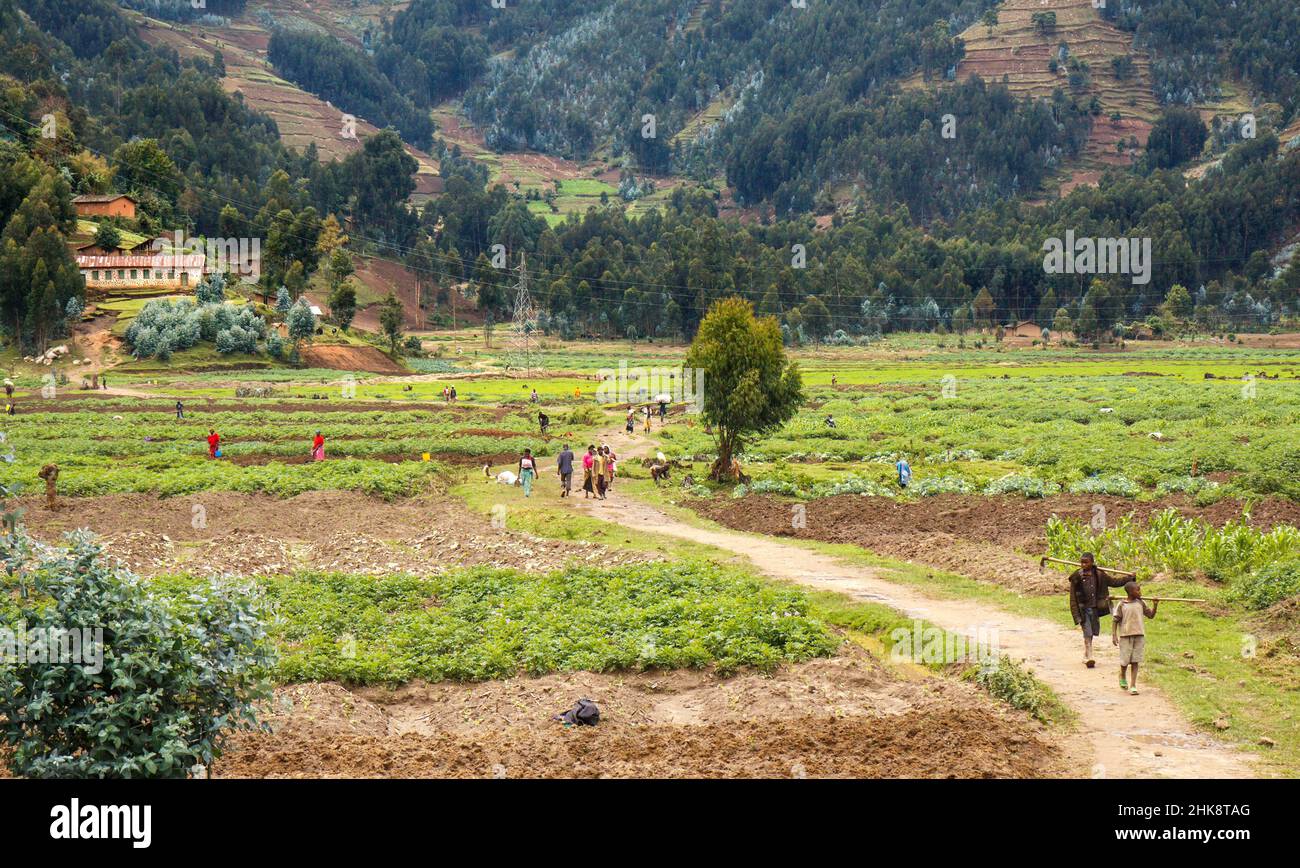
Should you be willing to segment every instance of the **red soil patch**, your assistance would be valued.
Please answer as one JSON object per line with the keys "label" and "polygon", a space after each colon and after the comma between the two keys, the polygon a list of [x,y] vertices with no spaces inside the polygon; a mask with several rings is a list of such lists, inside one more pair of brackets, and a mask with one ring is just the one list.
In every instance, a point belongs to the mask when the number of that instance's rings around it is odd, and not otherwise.
{"label": "red soil patch", "polygon": [[334,345],[309,345],[300,350],[302,361],[309,367],[342,370],[362,371],[385,374],[404,374],[409,372],[375,348],[369,347]]}

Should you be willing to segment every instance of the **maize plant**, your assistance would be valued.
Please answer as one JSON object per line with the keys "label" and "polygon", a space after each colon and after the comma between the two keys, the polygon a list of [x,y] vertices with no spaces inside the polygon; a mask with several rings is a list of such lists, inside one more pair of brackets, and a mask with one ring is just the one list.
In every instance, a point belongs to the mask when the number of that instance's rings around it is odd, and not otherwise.
{"label": "maize plant", "polygon": [[1279,525],[1267,531],[1250,526],[1248,514],[1217,528],[1199,519],[1182,517],[1175,509],[1167,509],[1151,517],[1142,528],[1131,513],[1121,517],[1115,527],[1095,532],[1082,521],[1052,516],[1046,526],[1049,555],[1072,560],[1085,551],[1092,551],[1101,563],[1122,564],[1142,572],[1163,572],[1175,576],[1189,576],[1198,572],[1221,581],[1253,572],[1272,563],[1300,557],[1300,530],[1290,525]]}

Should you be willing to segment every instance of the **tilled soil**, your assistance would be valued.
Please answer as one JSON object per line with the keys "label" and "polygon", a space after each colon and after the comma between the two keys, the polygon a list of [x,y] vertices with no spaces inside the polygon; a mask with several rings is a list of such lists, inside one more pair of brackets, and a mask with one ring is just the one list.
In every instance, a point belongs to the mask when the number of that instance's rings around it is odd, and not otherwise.
{"label": "tilled soil", "polygon": [[[1061,593],[1064,584],[1060,572],[1041,573],[1025,553],[1041,553],[1045,548],[1044,528],[1053,514],[1090,523],[1097,505],[1104,507],[1109,524],[1132,512],[1140,522],[1169,507],[1216,525],[1241,517],[1241,502],[1226,499],[1204,508],[1181,496],[1156,502],[1140,502],[1114,497],[1065,495],[1044,499],[943,495],[906,502],[847,494],[804,503],[806,527],[793,528],[791,503],[765,494],[735,499],[690,499],[690,505],[699,513],[732,529],[862,546],[880,554],[921,563],[1035,594]],[[1252,525],[1300,524],[1300,503],[1271,498],[1256,503],[1251,512]]]}
{"label": "tilled soil", "polygon": [[364,573],[432,573],[459,566],[491,565],[544,573],[570,564],[612,566],[650,561],[649,555],[610,549],[587,542],[547,539],[493,526],[487,519],[467,512],[458,502],[434,496],[388,502],[353,492],[313,492],[282,500],[271,496],[227,493],[168,498],[142,494],[60,499],[60,509],[50,513],[36,497],[21,500],[26,527],[38,538],[54,542],[65,531],[87,527],[103,537],[109,552],[143,576],[189,571],[198,574],[282,574],[302,569]]}
{"label": "tilled soil", "polygon": [[[839,656],[783,668],[771,677],[749,672],[723,680],[707,672],[687,671],[622,674],[567,673],[474,684],[413,684],[394,691],[378,689],[349,690],[337,684],[302,684],[279,689],[269,711],[273,734],[241,733],[213,771],[220,777],[1035,777],[1061,773],[1059,753],[1043,729],[1024,716],[994,702],[968,684],[933,677],[917,682],[899,680],[854,645]],[[596,727],[568,727],[551,718],[583,697],[596,701],[602,720]]]}

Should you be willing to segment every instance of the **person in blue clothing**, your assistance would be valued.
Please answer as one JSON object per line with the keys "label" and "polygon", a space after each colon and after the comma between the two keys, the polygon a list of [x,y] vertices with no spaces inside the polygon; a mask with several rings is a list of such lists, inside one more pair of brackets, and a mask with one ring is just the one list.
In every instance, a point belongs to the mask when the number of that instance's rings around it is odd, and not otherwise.
{"label": "person in blue clothing", "polygon": [[566,497],[570,495],[572,486],[573,466],[575,456],[567,442],[559,454],[557,461],[557,467],[561,483],[561,497]]}
{"label": "person in blue clothing", "polygon": [[906,489],[910,483],[912,472],[906,456],[901,456],[896,463],[898,478],[898,483],[900,487]]}

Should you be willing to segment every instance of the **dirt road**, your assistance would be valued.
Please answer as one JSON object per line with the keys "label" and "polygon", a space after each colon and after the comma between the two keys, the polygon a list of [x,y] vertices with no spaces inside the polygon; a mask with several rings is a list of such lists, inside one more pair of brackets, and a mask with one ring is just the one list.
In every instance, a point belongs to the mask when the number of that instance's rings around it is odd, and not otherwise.
{"label": "dirt road", "polygon": [[[1097,644],[1097,668],[1089,670],[1082,665],[1082,642],[1077,631],[1035,618],[1019,616],[977,601],[940,598],[890,580],[888,571],[853,564],[764,536],[697,527],[670,517],[659,509],[621,494],[603,502],[572,500],[570,505],[598,518],[634,528],[710,545],[748,558],[758,570],[772,577],[877,603],[951,631],[974,637],[978,630],[996,630],[999,650],[1024,663],[1079,715],[1078,732],[1065,738],[1066,755],[1080,777],[1135,778],[1253,777],[1257,774],[1248,755],[1194,730],[1163,694],[1146,684],[1138,697],[1121,693],[1117,685],[1118,655],[1107,637]],[[630,439],[621,433],[603,435],[624,460],[651,453],[656,446],[642,437]]]}

